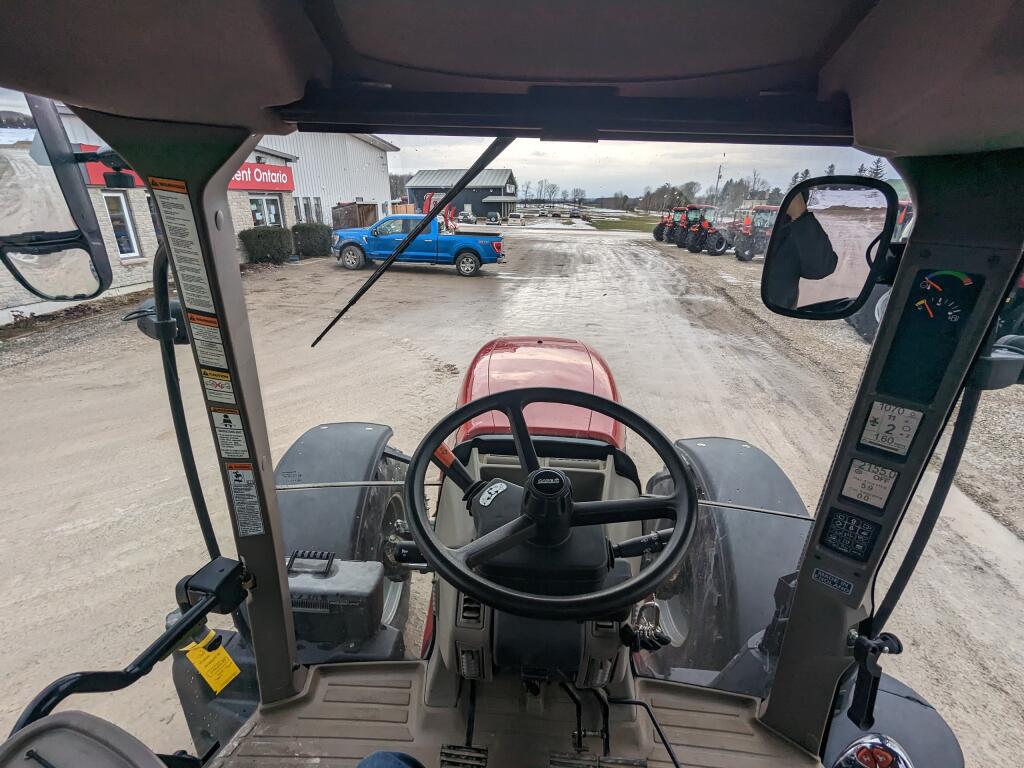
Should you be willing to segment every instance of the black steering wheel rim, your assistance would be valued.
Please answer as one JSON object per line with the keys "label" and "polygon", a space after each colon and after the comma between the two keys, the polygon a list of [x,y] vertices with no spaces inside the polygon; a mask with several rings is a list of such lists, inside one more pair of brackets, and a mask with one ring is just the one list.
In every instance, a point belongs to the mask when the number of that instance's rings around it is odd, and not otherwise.
{"label": "black steering wheel rim", "polygon": [[[697,490],[693,475],[670,441],[652,423],[620,404],[593,394],[558,388],[528,388],[489,394],[452,411],[428,432],[412,455],[404,489],[408,527],[423,556],[439,575],[462,592],[495,609],[531,618],[587,620],[620,614],[655,591],[676,569],[690,542],[697,510]],[[464,559],[460,554],[488,537],[480,537],[454,550],[439,540],[428,517],[424,483],[428,469],[446,438],[473,417],[492,411],[502,412],[508,417],[520,462],[529,471],[529,461],[524,459],[524,451],[530,452],[534,463],[538,460],[522,414],[526,404],[540,402],[574,405],[606,415],[634,431],[656,451],[674,482],[673,496],[574,503],[573,526],[650,519],[674,519],[674,532],[658,556],[645,568],[622,583],[583,595],[554,596],[529,593],[500,585],[472,570],[469,552]],[[522,525],[512,533],[521,538],[527,529]],[[528,446],[519,436],[526,433]]]}

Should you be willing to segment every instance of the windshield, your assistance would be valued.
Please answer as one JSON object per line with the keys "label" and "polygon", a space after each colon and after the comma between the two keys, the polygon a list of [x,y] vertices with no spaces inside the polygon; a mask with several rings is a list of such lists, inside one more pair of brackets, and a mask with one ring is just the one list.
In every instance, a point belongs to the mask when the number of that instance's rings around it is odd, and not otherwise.
{"label": "windshield", "polygon": [[[747,147],[717,175],[721,157],[703,146],[607,142],[594,145],[518,140],[486,169],[487,187],[465,190],[451,205],[472,220],[443,239],[422,235],[315,350],[310,341],[407,233],[397,216],[422,214],[423,191],[415,177],[449,180],[471,164],[488,141],[455,137],[384,136],[388,152],[355,135],[329,134],[349,142],[350,154],[377,152],[354,170],[326,168],[348,184],[328,198],[297,171],[318,162],[314,153],[293,162],[296,173],[277,189],[228,188],[231,225],[236,233],[255,228],[252,205],[278,211],[287,230],[350,208],[359,239],[286,265],[266,267],[237,244],[274,468],[293,447],[338,423],[388,431],[382,445],[407,455],[462,398],[536,382],[599,389],[650,421],[701,469],[703,494],[692,545],[677,572],[655,592],[670,645],[634,658],[639,673],[764,696],[769,688],[788,595],[785,578],[794,572],[871,344],[848,322],[803,322],[770,314],[759,298],[764,251],[693,252],[652,235],[666,209],[685,204],[717,205],[724,215],[782,201],[790,179],[812,163],[817,174],[833,162],[844,175],[872,161],[854,149]],[[39,323],[22,317],[0,349],[5,496],[14,537],[35,543],[31,550],[15,547],[3,566],[8,584],[30,584],[54,610],[30,647],[9,649],[10,700],[27,701],[55,674],[34,660],[83,649],[83,667],[109,664],[108,632],[121,616],[112,582],[130,584],[138,612],[162,618],[180,570],[206,560],[199,536],[179,535],[168,558],[168,529],[192,532],[195,522],[175,461],[158,354],[133,328],[82,312],[50,335],[30,333]],[[943,533],[943,548],[900,617],[903,641],[934,644],[936,658],[956,658],[965,679],[988,679],[982,661],[964,657],[961,646],[994,643],[1006,633],[971,620],[975,610],[1004,615],[1007,583],[1015,583],[1010,554],[988,557],[982,538],[1007,533],[990,509],[1014,524],[1019,506],[1021,393],[1010,389],[994,395],[960,470],[964,491],[949,500],[958,529]],[[579,493],[617,497],[664,492],[664,464],[636,434],[625,431],[620,452],[636,469],[614,456],[548,456],[577,472]],[[134,249],[114,265],[120,284],[150,290],[157,234],[144,189],[123,191],[123,209],[108,203],[102,182],[91,185],[105,233],[128,232]],[[419,657],[433,588],[431,575],[415,573],[385,589],[391,621],[403,621],[401,654]],[[581,415],[537,408],[527,420],[572,440],[616,444],[619,432]],[[215,443],[194,432],[208,497],[216,498]],[[202,414],[201,396],[186,349],[178,354],[190,418]],[[918,668],[906,679],[928,700],[949,700],[925,668]],[[231,524],[223,498],[211,509],[225,554],[233,553]],[[83,595],[102,596],[101,627],[80,620]],[[761,674],[741,679],[729,675],[730,664],[748,650]],[[124,711],[149,711],[146,697],[126,690]],[[304,153],[284,137],[264,139],[289,157]],[[372,497],[385,509],[403,494],[396,485]],[[394,234],[372,237],[368,230],[381,221],[399,222]],[[507,458],[496,454],[487,465],[496,478],[509,471]],[[111,557],[110,542],[131,542],[131,557]],[[401,471],[388,464],[371,478],[400,481]],[[373,193],[354,185],[362,173],[380,183]],[[519,213],[524,226],[486,224]],[[76,573],[71,582],[54,576],[53,563]],[[1009,647],[1000,664],[1022,674]],[[609,536],[623,539],[643,532],[610,527]],[[53,461],[57,444],[63,452],[57,485]],[[154,720],[174,714],[157,701]],[[756,212],[758,226],[770,223],[773,212]],[[373,560],[380,552],[366,550],[350,558]],[[471,428],[496,431],[493,418]],[[331,503],[357,493],[339,488]],[[327,141],[320,134],[301,134],[302,141]],[[281,473],[278,484],[303,482]],[[295,491],[305,504],[313,491]]]}
{"label": "windshield", "polygon": [[773,225],[777,212],[773,211],[758,211],[754,213],[753,222],[754,226],[758,228],[768,228]]}
{"label": "windshield", "polygon": [[688,209],[686,213],[687,221],[692,224],[699,222],[701,215],[701,209]]}

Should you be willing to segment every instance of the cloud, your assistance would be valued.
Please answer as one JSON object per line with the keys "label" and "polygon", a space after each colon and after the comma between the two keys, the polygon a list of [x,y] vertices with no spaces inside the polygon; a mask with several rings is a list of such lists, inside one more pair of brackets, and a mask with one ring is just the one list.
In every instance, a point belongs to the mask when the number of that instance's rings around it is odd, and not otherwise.
{"label": "cloud", "polygon": [[[705,188],[713,188],[721,164],[722,179],[748,177],[755,168],[773,185],[785,189],[793,173],[807,169],[814,175],[822,175],[827,165],[834,162],[837,173],[854,173],[860,164],[870,165],[874,157],[853,148],[728,144],[694,144],[651,142],[602,142],[598,143],[542,142],[537,139],[518,139],[493,162],[491,167],[507,167],[513,169],[520,184],[545,178],[564,187],[583,187],[590,196],[607,195],[620,191],[635,195],[666,182],[678,184],[691,180],[697,181]],[[384,138],[400,147],[401,151],[388,156],[391,172],[412,172],[424,169],[468,167],[489,143],[489,139],[433,136],[389,135]],[[898,174],[888,165],[891,177]]]}

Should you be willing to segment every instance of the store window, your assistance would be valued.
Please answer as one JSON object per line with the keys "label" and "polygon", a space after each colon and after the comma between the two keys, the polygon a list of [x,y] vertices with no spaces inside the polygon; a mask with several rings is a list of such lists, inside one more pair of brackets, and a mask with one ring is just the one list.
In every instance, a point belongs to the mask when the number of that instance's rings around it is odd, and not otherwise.
{"label": "store window", "polygon": [[296,222],[303,222],[303,218],[301,212],[300,202],[300,198],[293,196],[294,212]]}
{"label": "store window", "polygon": [[277,195],[250,195],[249,200],[254,226],[284,226],[281,197]]}
{"label": "store window", "polygon": [[127,197],[124,192],[104,192],[102,194],[106,206],[107,212],[120,257],[125,258],[139,257],[141,255],[135,230],[131,217]]}
{"label": "store window", "polygon": [[311,199],[310,197],[303,197],[303,203],[304,221],[310,222],[314,221],[312,212]]}
{"label": "store window", "polygon": [[315,221],[318,223],[324,223],[323,216],[322,203],[320,197],[315,197],[314,199],[315,217],[316,215]]}

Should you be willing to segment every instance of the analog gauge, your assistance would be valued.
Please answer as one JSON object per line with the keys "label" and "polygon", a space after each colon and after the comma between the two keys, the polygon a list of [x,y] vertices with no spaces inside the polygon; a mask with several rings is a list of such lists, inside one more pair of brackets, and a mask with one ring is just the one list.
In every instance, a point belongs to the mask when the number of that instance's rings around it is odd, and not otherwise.
{"label": "analog gauge", "polygon": [[918,271],[911,293],[901,312],[898,328],[878,383],[878,391],[913,402],[926,404],[932,401],[943,379],[976,303],[984,280],[983,276],[949,269]]}
{"label": "analog gauge", "polygon": [[942,322],[959,323],[963,315],[963,298],[966,292],[970,292],[972,305],[976,285],[974,279],[965,273],[952,270],[941,270],[926,274],[920,281],[914,306],[924,317]]}

